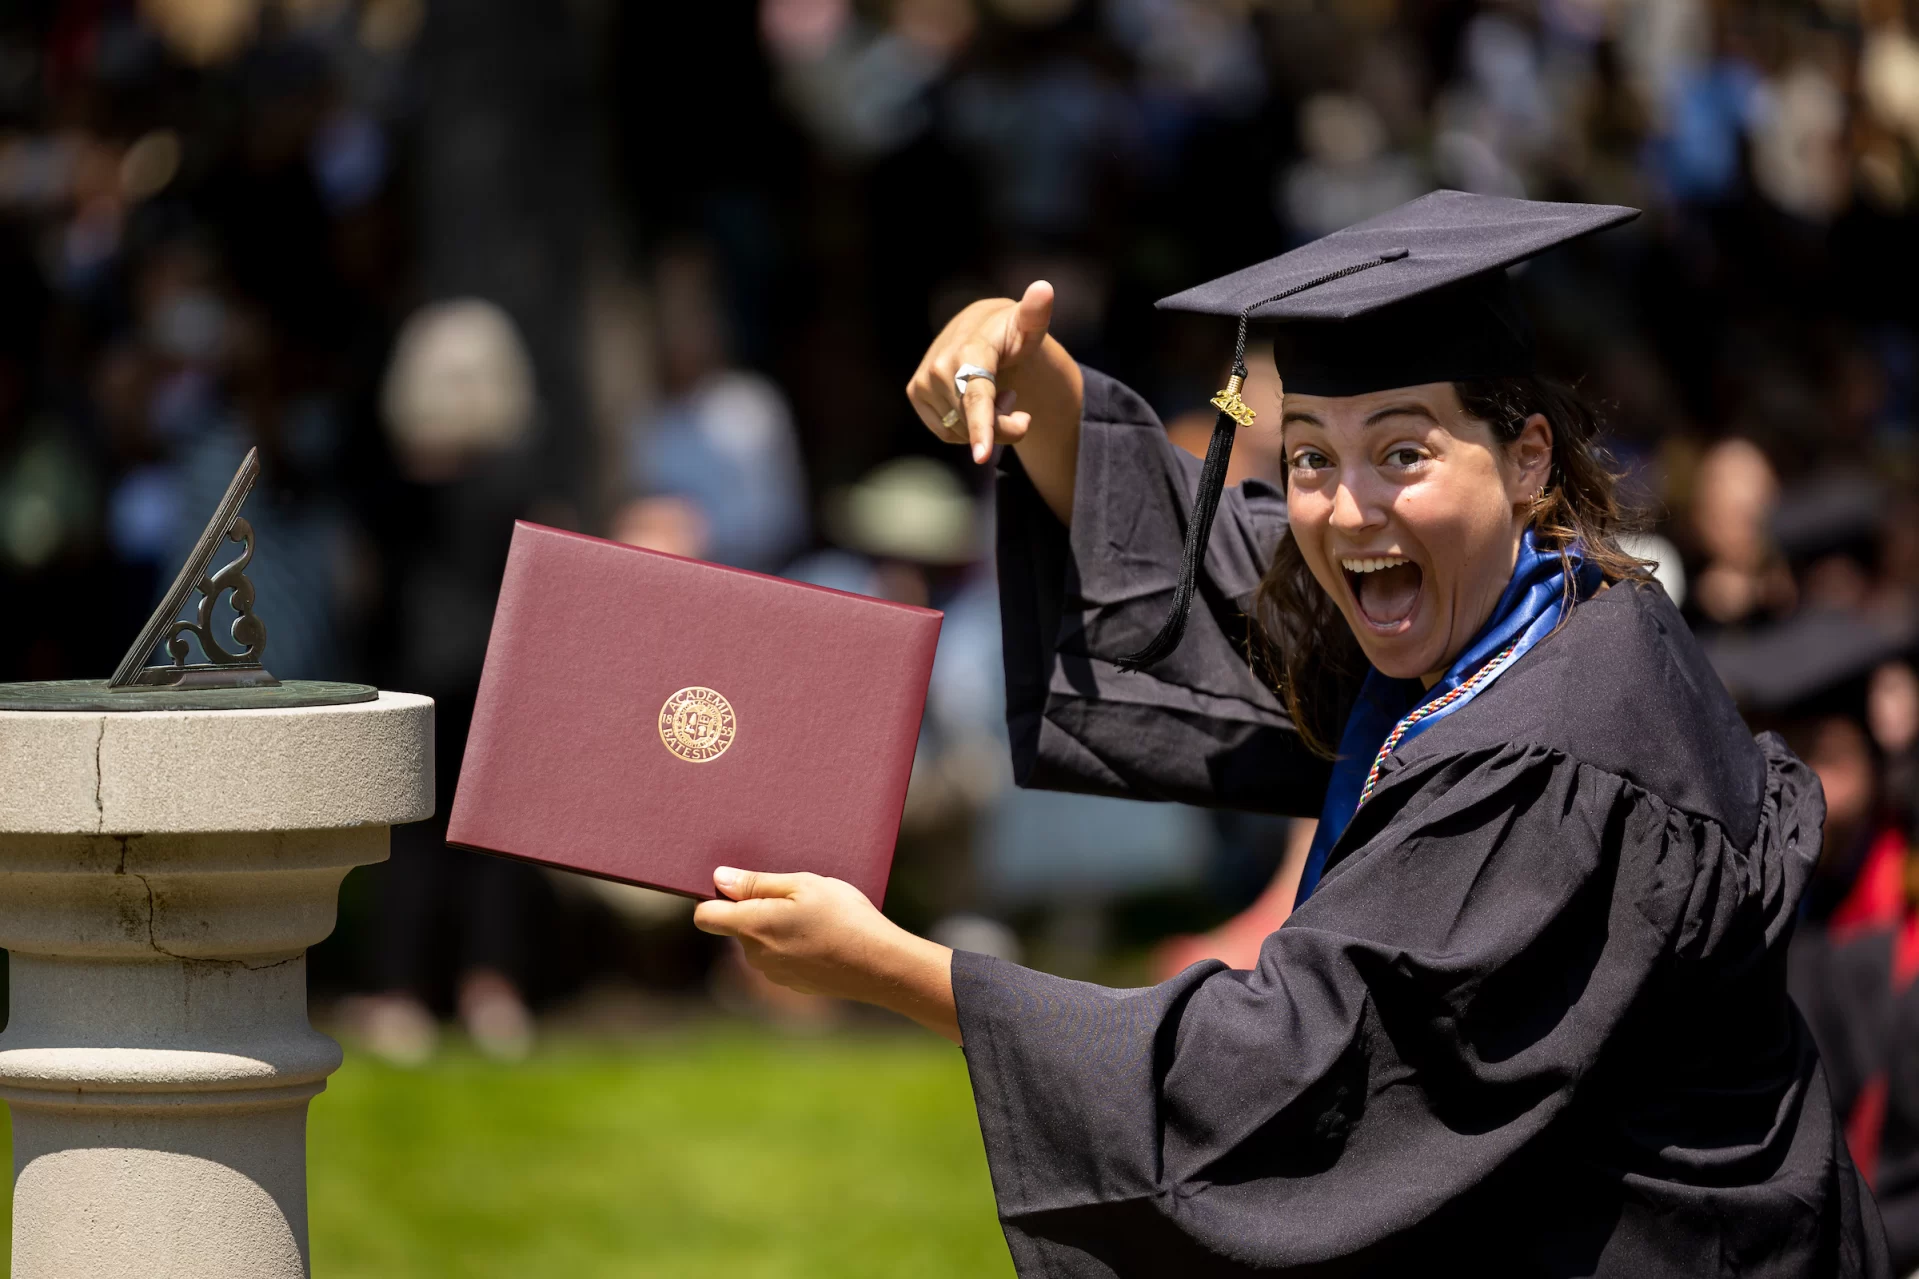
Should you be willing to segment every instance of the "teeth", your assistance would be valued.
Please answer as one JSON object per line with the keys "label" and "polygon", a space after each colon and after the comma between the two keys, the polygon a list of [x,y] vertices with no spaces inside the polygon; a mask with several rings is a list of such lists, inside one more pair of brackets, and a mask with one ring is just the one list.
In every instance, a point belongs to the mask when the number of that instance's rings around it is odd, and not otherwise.
{"label": "teeth", "polygon": [[1367,573],[1395,567],[1407,562],[1404,557],[1377,557],[1373,558],[1347,558],[1340,561],[1346,571],[1357,573]]}

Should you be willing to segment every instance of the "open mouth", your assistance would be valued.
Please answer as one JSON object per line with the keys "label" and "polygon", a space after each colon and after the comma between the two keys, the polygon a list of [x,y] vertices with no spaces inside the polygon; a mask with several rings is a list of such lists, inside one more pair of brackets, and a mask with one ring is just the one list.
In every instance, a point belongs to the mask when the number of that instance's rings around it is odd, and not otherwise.
{"label": "open mouth", "polygon": [[1417,604],[1423,580],[1423,571],[1417,563],[1402,557],[1342,557],[1340,563],[1361,615],[1375,629],[1388,632],[1400,629],[1407,621]]}

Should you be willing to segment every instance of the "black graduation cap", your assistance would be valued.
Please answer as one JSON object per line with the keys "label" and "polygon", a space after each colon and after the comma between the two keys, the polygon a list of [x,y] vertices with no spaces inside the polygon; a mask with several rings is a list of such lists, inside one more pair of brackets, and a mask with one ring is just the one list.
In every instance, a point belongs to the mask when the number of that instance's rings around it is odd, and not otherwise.
{"label": "black graduation cap", "polygon": [[1875,563],[1890,496],[1883,484],[1869,472],[1850,468],[1830,471],[1795,486],[1781,497],[1769,521],[1770,531],[1779,548],[1794,564],[1803,564],[1834,553],[1850,554],[1867,566]]}
{"label": "black graduation cap", "polygon": [[1811,607],[1763,628],[1722,632],[1703,641],[1702,649],[1726,686],[1746,713],[1778,718],[1856,711],[1864,707],[1864,686],[1874,670],[1886,662],[1911,655],[1919,644],[1919,616],[1904,607],[1863,611]]}
{"label": "black graduation cap", "polygon": [[1242,397],[1248,327],[1251,322],[1275,322],[1275,361],[1287,391],[1336,397],[1433,382],[1524,375],[1536,370],[1530,325],[1503,269],[1560,244],[1633,219],[1639,210],[1621,206],[1541,202],[1441,190],[1262,263],[1159,300],[1158,308],[1235,318],[1238,324],[1231,377],[1212,402],[1219,412],[1201,474],[1174,599],[1160,631],[1144,648],[1118,662],[1122,669],[1139,669],[1159,661],[1176,648],[1183,633],[1196,575],[1220,498],[1235,431],[1255,419]]}

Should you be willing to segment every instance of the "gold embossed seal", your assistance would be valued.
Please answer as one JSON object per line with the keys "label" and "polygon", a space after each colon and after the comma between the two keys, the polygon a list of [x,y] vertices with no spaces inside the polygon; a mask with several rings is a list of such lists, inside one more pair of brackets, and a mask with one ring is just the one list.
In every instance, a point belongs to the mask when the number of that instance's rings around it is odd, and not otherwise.
{"label": "gold embossed seal", "polygon": [[711,762],[725,753],[735,739],[737,724],[735,713],[727,699],[715,690],[698,685],[678,690],[666,700],[659,713],[659,733],[664,744],[676,757],[691,763]]}

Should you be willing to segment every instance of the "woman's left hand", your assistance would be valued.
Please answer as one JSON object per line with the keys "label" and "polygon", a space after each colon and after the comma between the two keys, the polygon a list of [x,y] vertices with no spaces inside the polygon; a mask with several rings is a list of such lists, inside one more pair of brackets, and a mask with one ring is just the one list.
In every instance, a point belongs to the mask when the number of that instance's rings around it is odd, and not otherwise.
{"label": "woman's left hand", "polygon": [[952,950],[906,932],[885,918],[859,890],[841,880],[806,873],[778,874],[721,868],[714,872],[715,885],[729,900],[706,901],[695,908],[694,923],[705,932],[739,938],[748,961],[773,981],[800,991],[871,1003],[896,1011],[958,1043],[960,1036],[951,983]]}

